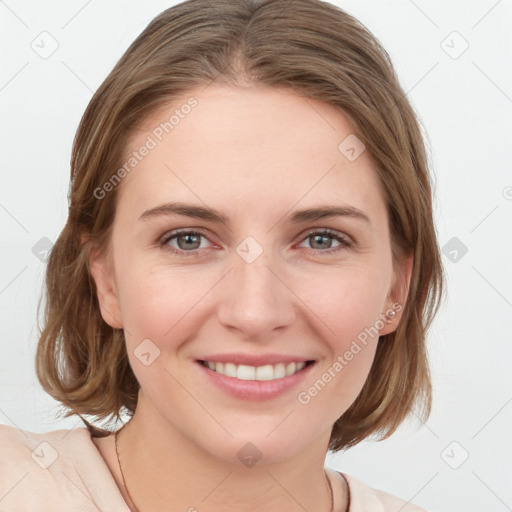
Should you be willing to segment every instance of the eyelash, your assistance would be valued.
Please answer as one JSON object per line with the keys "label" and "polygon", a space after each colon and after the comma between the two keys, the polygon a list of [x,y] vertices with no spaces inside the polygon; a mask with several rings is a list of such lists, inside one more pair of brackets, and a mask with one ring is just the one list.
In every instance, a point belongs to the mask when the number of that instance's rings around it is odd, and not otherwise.
{"label": "eyelash", "polygon": [[[315,235],[319,235],[329,237],[341,242],[340,246],[334,248],[322,250],[323,249],[305,249],[308,253],[313,254],[324,253],[331,254],[351,248],[353,245],[353,241],[348,237],[330,229],[326,229],[322,230],[312,230],[300,241],[303,241]],[[199,249],[191,251],[179,250],[172,247],[168,244],[171,240],[181,235],[198,235],[207,238],[205,234],[199,231],[187,230],[182,230],[180,231],[174,231],[160,239],[158,242],[158,246],[171,253],[179,255],[194,256],[198,254]]]}

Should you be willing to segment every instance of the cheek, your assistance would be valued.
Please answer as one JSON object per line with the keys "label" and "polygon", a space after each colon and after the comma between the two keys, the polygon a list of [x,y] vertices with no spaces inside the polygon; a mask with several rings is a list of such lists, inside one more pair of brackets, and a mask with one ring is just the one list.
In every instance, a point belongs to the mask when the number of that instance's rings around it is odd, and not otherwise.
{"label": "cheek", "polygon": [[345,269],[332,275],[330,279],[318,279],[314,287],[304,288],[298,293],[314,314],[317,334],[321,337],[329,353],[329,357],[322,361],[319,370],[302,387],[296,399],[311,413],[322,415],[327,410],[332,422],[342,415],[357,397],[366,380],[374,359],[379,337],[379,330],[382,326],[380,315],[388,291],[386,270],[376,262],[370,271],[368,267]]}
{"label": "cheek", "polygon": [[203,265],[183,264],[172,264],[164,261],[161,255],[147,255],[126,248],[126,252],[118,251],[116,265],[118,288],[118,294],[128,347],[132,353],[145,338],[151,340],[159,349],[163,357],[158,361],[161,365],[165,359],[167,365],[174,366],[176,352],[190,340],[194,339],[207,313],[211,311],[211,291],[220,284],[219,280],[225,271],[218,268],[207,268]]}
{"label": "cheek", "polygon": [[[144,266],[139,259],[138,267],[132,269],[120,288],[122,316],[125,321],[125,334],[130,363],[138,381],[147,394],[157,401],[159,409],[171,411],[180,402],[193,418],[195,404],[190,402],[190,397],[172,377],[181,371],[182,360],[178,356],[181,348],[196,336],[203,309],[205,295],[215,282],[209,285],[204,273],[192,272],[182,269]],[[193,389],[194,383],[187,381],[189,376],[185,374],[178,379],[188,389]]]}
{"label": "cheek", "polygon": [[143,268],[131,272],[131,276],[120,288],[120,300],[123,317],[126,321],[127,329],[149,338],[154,338],[156,343],[164,338],[171,339],[178,336],[188,322],[188,315],[194,310],[195,315],[201,308],[201,300],[211,287],[204,275],[183,270],[159,270],[145,272]]}
{"label": "cheek", "polygon": [[357,342],[348,344],[343,348],[347,349],[342,351],[331,360],[322,365],[312,378],[302,386],[296,397],[301,416],[307,424],[314,418],[319,425],[331,425],[342,416],[357,398],[368,376],[374,357],[377,344],[375,339],[365,343]]}
{"label": "cheek", "polygon": [[338,352],[346,346],[347,342],[358,336],[364,329],[374,326],[382,313],[388,291],[389,273],[381,263],[376,261],[371,265],[362,265],[336,269],[330,269],[329,273],[324,276],[311,277],[297,288],[297,293],[303,302],[318,318],[317,323],[323,325],[322,331],[330,346]]}

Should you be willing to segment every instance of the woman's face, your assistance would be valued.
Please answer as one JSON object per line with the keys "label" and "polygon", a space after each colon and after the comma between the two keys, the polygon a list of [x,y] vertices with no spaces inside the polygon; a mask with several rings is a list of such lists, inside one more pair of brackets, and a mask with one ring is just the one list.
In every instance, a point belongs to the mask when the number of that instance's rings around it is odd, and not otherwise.
{"label": "woman's face", "polygon": [[[203,91],[196,89],[148,119],[143,128],[130,139],[126,159],[129,172],[121,181],[111,243],[111,267],[98,256],[91,259],[104,319],[112,326],[124,328],[130,364],[141,386],[137,413],[143,412],[147,421],[163,425],[217,458],[236,462],[247,456],[278,462],[316,444],[326,449],[332,426],[355,400],[369,374],[379,336],[395,330],[400,314],[400,280],[394,275],[386,206],[368,153],[359,143],[347,118],[333,106],[299,96],[294,90],[258,86],[245,89],[211,86]],[[320,216],[313,211],[335,207],[343,214]],[[381,320],[392,309],[397,313],[389,324]],[[111,200],[109,186],[100,201]],[[181,213],[173,211],[177,202],[182,206]]]}

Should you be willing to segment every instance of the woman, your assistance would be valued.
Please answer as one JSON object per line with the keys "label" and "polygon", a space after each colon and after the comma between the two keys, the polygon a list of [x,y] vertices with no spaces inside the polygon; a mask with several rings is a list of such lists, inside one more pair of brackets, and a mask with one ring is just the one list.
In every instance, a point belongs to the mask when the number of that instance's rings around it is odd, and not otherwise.
{"label": "woman", "polygon": [[327,450],[344,450],[373,434],[388,437],[417,405],[427,418],[431,408],[431,387],[424,340],[442,295],[443,275],[433,221],[430,180],[421,132],[384,49],[362,24],[340,9],[318,0],[273,1],[189,0],[160,13],[136,39],[95,94],[82,119],[74,143],[68,220],[48,259],[46,315],[37,351],[36,371],[43,388],[72,414],[119,419],[123,409],[132,419],[116,432],[93,426],[34,435],[5,425],[0,430],[3,445],[1,493],[3,510],[159,510],[416,511],[424,510],[390,494],[367,486],[358,478],[324,467]]}

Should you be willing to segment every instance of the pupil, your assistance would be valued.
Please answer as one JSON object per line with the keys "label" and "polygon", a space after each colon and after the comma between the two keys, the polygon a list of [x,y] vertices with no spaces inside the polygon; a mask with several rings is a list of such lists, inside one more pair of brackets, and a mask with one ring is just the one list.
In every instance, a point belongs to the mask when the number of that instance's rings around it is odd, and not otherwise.
{"label": "pupil", "polygon": [[187,235],[182,235],[182,238],[186,239],[187,243],[185,244],[186,246],[186,247],[190,248],[190,244],[188,244],[188,242],[192,241],[192,243],[194,243],[194,239],[196,239],[195,242],[196,244],[198,236],[197,235],[189,234],[185,234]]}
{"label": "pupil", "polygon": [[[325,241],[327,241],[323,244],[327,243],[328,246],[329,244],[327,240],[329,238],[323,235],[314,235],[314,237],[315,243],[322,239]],[[319,242],[320,244],[322,243],[320,242]]]}

